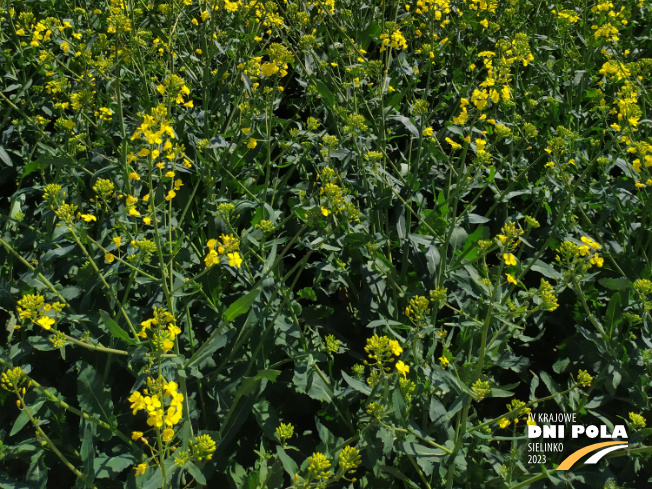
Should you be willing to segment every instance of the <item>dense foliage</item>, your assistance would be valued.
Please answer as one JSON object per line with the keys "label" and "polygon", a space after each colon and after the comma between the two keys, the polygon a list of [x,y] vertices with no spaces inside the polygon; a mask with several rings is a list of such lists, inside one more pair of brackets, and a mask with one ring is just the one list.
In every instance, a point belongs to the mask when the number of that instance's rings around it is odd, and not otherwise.
{"label": "dense foliage", "polygon": [[[318,487],[409,488],[644,487],[650,481],[649,398],[652,388],[652,119],[652,3],[617,0],[412,0],[405,2],[353,0],[107,0],[0,0],[0,165],[0,314],[4,325],[0,343],[0,488]],[[574,413],[582,424],[625,425],[630,446],[593,465],[579,463],[570,471],[554,471],[558,463],[590,439],[565,440],[564,453],[548,453],[545,463],[528,460],[528,413]]]}

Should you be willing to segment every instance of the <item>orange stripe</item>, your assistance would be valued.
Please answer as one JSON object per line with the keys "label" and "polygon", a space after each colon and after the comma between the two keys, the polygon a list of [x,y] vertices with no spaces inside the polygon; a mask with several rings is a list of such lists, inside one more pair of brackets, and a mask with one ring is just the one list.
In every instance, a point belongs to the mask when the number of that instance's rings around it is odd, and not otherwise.
{"label": "orange stripe", "polygon": [[557,467],[556,471],[563,471],[568,470],[581,458],[585,455],[589,453],[597,450],[601,448],[614,445],[626,444],[629,442],[623,442],[613,441],[611,442],[604,442],[590,445],[579,450],[575,452],[570,455]]}

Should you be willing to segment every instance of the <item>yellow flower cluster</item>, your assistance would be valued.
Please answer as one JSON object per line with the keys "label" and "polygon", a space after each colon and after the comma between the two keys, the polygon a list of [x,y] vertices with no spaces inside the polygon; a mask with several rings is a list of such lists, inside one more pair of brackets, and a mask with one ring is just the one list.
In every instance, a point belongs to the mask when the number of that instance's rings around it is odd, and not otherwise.
{"label": "yellow flower cluster", "polygon": [[577,375],[576,382],[579,386],[584,387],[590,387],[593,380],[593,377],[585,370],[581,370],[580,368]]}
{"label": "yellow flower cluster", "polygon": [[206,435],[199,435],[189,442],[189,450],[176,450],[174,463],[178,467],[183,467],[192,460],[202,461],[203,460],[211,460],[213,453],[216,449],[216,443],[209,435],[205,434]]}
{"label": "yellow flower cluster", "polygon": [[3,389],[10,391],[17,391],[26,378],[26,372],[21,369],[21,367],[14,367],[13,369],[9,369],[0,376],[0,384]]}
{"label": "yellow flower cluster", "polygon": [[181,329],[176,324],[176,320],[173,315],[163,308],[154,307],[154,317],[144,321],[141,324],[141,329],[138,334],[139,337],[144,339],[150,337],[153,345],[157,351],[166,352],[170,350],[174,347],[174,341],[177,335],[181,333]]}
{"label": "yellow flower cluster", "polygon": [[540,299],[542,308],[548,311],[553,311],[558,308],[559,304],[556,296],[554,293],[552,285],[544,279],[542,277],[540,284],[540,286],[537,292]]}
{"label": "yellow flower cluster", "polygon": [[646,426],[646,421],[644,417],[640,414],[634,412],[630,412],[629,417],[631,421],[631,425],[635,430],[639,430],[645,428]]}
{"label": "yellow flower cluster", "polygon": [[94,185],[93,188],[97,196],[105,200],[113,196],[114,192],[114,185],[112,181],[108,179],[98,179]]}
{"label": "yellow flower cluster", "polygon": [[[392,340],[385,336],[375,335],[367,339],[367,343],[365,349],[370,359],[374,361],[373,366],[379,374],[381,372],[387,372],[391,369],[388,365],[393,361],[392,355],[398,356],[404,351],[397,340]],[[405,371],[403,367],[398,371],[401,373],[409,371],[409,367]]]}
{"label": "yellow flower cluster", "polygon": [[[23,321],[27,320],[34,324],[41,326],[44,330],[50,330],[55,323],[57,314],[61,312],[66,305],[57,301],[52,304],[45,303],[44,296],[37,294],[26,294],[17,302],[17,309],[19,317]],[[54,317],[48,314],[51,311],[53,311]],[[20,328],[17,325],[16,329]]]}
{"label": "yellow flower cluster", "polygon": [[151,145],[163,143],[163,136],[166,135],[171,139],[175,139],[175,134],[170,123],[166,118],[168,112],[165,105],[159,105],[151,109],[151,113],[143,115],[143,121],[131,137],[131,141],[143,138]]}
{"label": "yellow flower cluster", "polygon": [[628,24],[626,17],[626,10],[624,6],[621,6],[620,10],[616,11],[612,2],[605,0],[592,7],[591,11],[595,16],[597,24],[592,25],[591,28],[594,32],[594,37],[597,41],[603,38],[608,42],[617,42],[619,39],[619,31],[618,26],[624,26]]}
{"label": "yellow flower cluster", "polygon": [[[273,2],[260,2],[256,0],[251,0],[249,3],[249,8],[253,9],[257,24],[262,26],[267,29],[267,34],[271,34],[271,28],[273,27],[283,29],[284,23],[283,16],[279,12],[278,5]],[[249,17],[244,23],[248,26],[250,22]]]}
{"label": "yellow flower cluster", "polygon": [[209,248],[209,252],[204,259],[206,267],[209,268],[219,263],[221,256],[226,256],[228,259],[228,263],[230,267],[240,268],[243,261],[238,251],[239,247],[239,240],[231,234],[227,235],[222,234],[219,241],[215,239],[210,239],[207,243],[207,247]]}
{"label": "yellow flower cluster", "polygon": [[[251,78],[257,77],[261,75],[268,77],[274,76],[278,73],[280,78],[284,77],[288,74],[289,64],[294,62],[294,56],[290,50],[284,45],[280,43],[271,43],[267,50],[270,61],[262,62],[263,56],[254,57],[244,63],[240,63],[237,67],[242,70],[244,74]],[[255,83],[254,86],[255,89],[259,84]]]}
{"label": "yellow flower cluster", "polygon": [[468,7],[472,10],[487,11],[495,14],[497,8],[498,2],[497,0],[472,0]]}
{"label": "yellow flower cluster", "polygon": [[[16,28],[16,34],[19,36],[31,36],[30,46],[36,47],[40,46],[42,42],[46,42],[51,40],[54,25],[61,22],[55,18],[50,18],[43,22],[40,21],[36,22],[34,14],[30,12],[21,12],[18,17],[19,21],[15,26]],[[71,26],[69,22],[64,22],[64,24],[58,26],[60,31]]]}
{"label": "yellow flower cluster", "polygon": [[243,4],[240,0],[233,1],[229,0],[224,0],[224,9],[230,12],[237,12]]}
{"label": "yellow flower cluster", "polygon": [[[516,417],[512,419],[515,425],[519,423],[519,416],[524,415],[524,420],[528,419],[531,412],[531,408],[526,407],[526,403],[517,399],[513,399],[510,403],[506,405],[509,413],[515,413]],[[499,427],[503,429],[510,425],[510,419],[506,418],[501,418],[498,422]]]}
{"label": "yellow flower cluster", "polygon": [[644,309],[648,310],[652,308],[652,281],[645,279],[637,279],[633,284],[633,288],[637,295],[640,302]]}
{"label": "yellow flower cluster", "polygon": [[130,15],[133,15],[128,11],[124,0],[110,0],[109,5],[109,10],[110,14],[107,19],[107,33],[112,34],[120,32],[128,32],[132,30]]}
{"label": "yellow flower cluster", "polygon": [[579,17],[575,11],[571,10],[565,9],[561,11],[557,11],[553,9],[551,13],[556,16],[561,23],[566,23],[570,24],[579,22]]}
{"label": "yellow flower cluster", "polygon": [[162,95],[167,95],[174,99],[175,103],[187,107],[193,107],[193,100],[185,101],[184,96],[190,96],[190,90],[187,86],[182,78],[175,74],[174,74],[167,77],[162,84],[157,85],[157,91]]}
{"label": "yellow flower cluster", "polygon": [[556,260],[562,264],[568,271],[568,273],[574,273],[578,275],[584,274],[593,264],[599,268],[603,266],[604,262],[604,258],[596,251],[601,249],[601,245],[590,238],[581,236],[582,246],[568,240],[563,242],[557,251]]}
{"label": "yellow flower cluster", "polygon": [[[148,426],[163,430],[161,434],[163,441],[167,443],[174,437],[174,432],[173,427],[179,424],[183,416],[183,404],[184,398],[183,394],[178,392],[178,384],[175,382],[168,382],[160,375],[157,380],[148,376],[147,383],[147,387],[141,391],[134,391],[128,399],[131,403],[132,414],[135,415],[139,411],[144,410],[148,417],[147,422]],[[131,437],[136,440],[142,438],[144,434],[141,432],[134,432]]]}
{"label": "yellow flower cluster", "polygon": [[340,468],[346,472],[351,472],[355,470],[361,463],[360,451],[356,447],[346,446],[340,453],[338,457],[338,463]]}
{"label": "yellow flower cluster", "polygon": [[478,379],[476,382],[474,382],[471,388],[475,396],[476,400],[481,401],[491,393],[491,388],[489,382]]}
{"label": "yellow flower cluster", "polygon": [[384,52],[388,46],[394,49],[407,49],[407,42],[405,38],[394,22],[388,22],[385,24],[386,32],[383,32],[380,36],[381,45],[380,52]]}
{"label": "yellow flower cluster", "polygon": [[406,307],[405,312],[406,315],[410,321],[417,325],[423,325],[425,321],[427,316],[430,312],[430,300],[423,296],[416,296],[411,298],[408,306]]}
{"label": "yellow flower cluster", "polygon": [[49,204],[50,209],[52,209],[57,217],[68,225],[72,225],[74,217],[81,218],[88,222],[96,220],[95,216],[88,214],[82,214],[77,212],[78,207],[76,205],[68,204],[61,198],[66,195],[62,190],[61,186],[57,184],[49,184],[45,187],[43,197]]}
{"label": "yellow flower cluster", "polygon": [[[443,16],[451,13],[449,0],[417,0],[415,12],[416,15],[427,15],[432,19],[437,22],[441,21]],[[444,19],[440,25],[443,29],[450,21],[449,19]],[[421,21],[419,27],[424,27],[426,24]],[[418,29],[417,35],[421,35]]]}
{"label": "yellow flower cluster", "polygon": [[292,424],[281,423],[275,430],[278,437],[282,444],[286,445],[288,439],[294,435],[294,427]]}
{"label": "yellow flower cluster", "polygon": [[321,212],[325,217],[333,213],[336,215],[344,215],[348,217],[349,221],[359,221],[359,217],[360,213],[353,203],[349,201],[347,190],[337,184],[337,174],[332,168],[326,167],[318,177],[322,181],[322,185],[320,189],[321,202],[320,203]]}
{"label": "yellow flower cluster", "polygon": [[189,444],[190,448],[191,448],[193,453],[193,457],[200,461],[204,460],[211,460],[213,452],[216,450],[216,443],[210,436],[206,434],[194,438]]}
{"label": "yellow flower cluster", "polygon": [[529,39],[526,33],[517,33],[515,37],[512,42],[512,49],[507,51],[507,56],[514,56],[516,60],[521,61],[523,66],[528,66],[529,62],[533,61],[534,57],[531,52],[529,43]]}
{"label": "yellow flower cluster", "polygon": [[319,480],[325,480],[329,478],[331,474],[331,463],[323,453],[317,452],[308,458],[308,470],[310,477]]}
{"label": "yellow flower cluster", "polygon": [[278,73],[281,78],[287,76],[288,64],[294,62],[294,56],[290,50],[281,43],[273,43],[268,47],[267,51],[270,61],[265,63],[260,67],[263,74],[268,77]]}

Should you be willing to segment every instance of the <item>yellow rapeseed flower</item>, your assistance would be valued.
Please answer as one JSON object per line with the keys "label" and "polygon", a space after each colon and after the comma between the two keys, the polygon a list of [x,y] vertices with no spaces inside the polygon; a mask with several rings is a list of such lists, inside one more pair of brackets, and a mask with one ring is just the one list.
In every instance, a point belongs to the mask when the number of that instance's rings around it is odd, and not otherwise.
{"label": "yellow rapeseed flower", "polygon": [[410,370],[409,366],[407,365],[402,361],[398,361],[396,364],[396,368],[399,373],[405,377]]}
{"label": "yellow rapeseed flower", "polygon": [[394,355],[398,356],[404,351],[397,340],[389,340],[390,349]]}
{"label": "yellow rapeseed flower", "polygon": [[234,252],[232,253],[228,253],[227,256],[229,259],[229,266],[239,268],[241,268],[241,265],[242,261],[243,261],[238,252]]}
{"label": "yellow rapeseed flower", "polygon": [[260,68],[262,73],[266,76],[268,77],[272,76],[278,72],[279,71],[279,67],[274,63],[267,62],[262,64]]}
{"label": "yellow rapeseed flower", "polygon": [[163,441],[167,443],[168,442],[173,438],[174,434],[174,430],[168,428],[164,430],[161,437]]}
{"label": "yellow rapeseed flower", "polygon": [[204,259],[206,267],[210,267],[219,263],[219,257],[216,251],[212,249],[211,249],[208,254]]}
{"label": "yellow rapeseed flower", "polygon": [[41,326],[46,330],[50,330],[52,325],[56,322],[56,321],[48,316],[43,316],[37,320],[37,323]]}

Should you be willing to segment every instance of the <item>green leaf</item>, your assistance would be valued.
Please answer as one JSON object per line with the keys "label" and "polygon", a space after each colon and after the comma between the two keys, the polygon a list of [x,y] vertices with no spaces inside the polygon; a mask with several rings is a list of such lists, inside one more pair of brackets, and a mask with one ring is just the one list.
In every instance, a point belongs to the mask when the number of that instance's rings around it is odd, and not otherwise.
{"label": "green leaf", "polygon": [[489,397],[499,398],[503,398],[510,397],[514,396],[514,393],[509,391],[497,388],[491,388],[491,396]]}
{"label": "green leaf", "polygon": [[[301,392],[305,393],[313,399],[321,401],[332,401],[333,397],[332,391],[317,372],[312,363],[302,362],[295,365],[293,381],[296,388]],[[311,358],[310,362],[315,362]]]}
{"label": "green leaf", "polygon": [[297,292],[297,295],[300,299],[313,301],[317,301],[317,296],[315,292],[312,287],[305,287],[303,288]]}
{"label": "green leaf", "polygon": [[480,215],[472,213],[471,213],[464,215],[461,221],[467,224],[480,224],[488,222],[490,219]]}
{"label": "green leaf", "polygon": [[567,368],[570,362],[570,358],[560,358],[553,364],[552,368],[555,373],[559,374],[566,371]]}
{"label": "green leaf", "polygon": [[202,485],[206,485],[206,480],[203,474],[199,468],[192,462],[188,462],[184,467],[188,472],[195,480],[198,483]]}
{"label": "green leaf", "polygon": [[367,50],[373,38],[378,37],[382,33],[382,29],[376,20],[372,20],[369,24],[366,30],[361,33],[361,45],[363,49]]}
{"label": "green leaf", "polygon": [[[160,468],[157,468],[153,475],[148,478],[142,486],[142,489],[157,489],[162,487],[162,482],[163,480]],[[144,477],[146,476],[141,476]]]}
{"label": "green leaf", "polygon": [[[26,411],[22,410],[17,417],[9,434],[9,436],[12,436],[19,432],[30,420],[28,415]],[[45,400],[40,400],[27,406],[32,416],[37,416],[39,410],[45,402]]]}
{"label": "green leaf", "polygon": [[402,446],[404,452],[410,456],[414,457],[417,463],[421,468],[425,475],[429,476],[432,474],[435,462],[439,462],[446,454],[443,450],[424,446],[413,442],[404,442]]}
{"label": "green leaf", "polygon": [[100,454],[94,458],[93,465],[96,479],[115,478],[126,469],[136,463],[136,460],[132,454],[126,453],[122,454]]}
{"label": "green leaf", "polygon": [[367,396],[371,394],[371,388],[367,385],[359,380],[349,376],[346,372],[342,371],[341,373],[342,377],[350,387],[363,394]]}
{"label": "green leaf", "polygon": [[40,258],[41,263],[45,263],[49,262],[52,258],[64,256],[70,253],[77,246],[73,244],[68,246],[61,247],[50,250],[43,254],[44,255]]}
{"label": "green leaf", "polygon": [[519,373],[526,369],[530,363],[529,359],[524,357],[520,357],[509,351],[504,351],[501,355],[494,363],[498,366],[504,369],[509,369],[515,372]]}
{"label": "green leaf", "polygon": [[460,248],[465,242],[467,238],[468,234],[462,227],[456,227],[451,234],[450,239],[450,243],[454,249]]}
{"label": "green leaf", "polygon": [[296,463],[285,451],[281,446],[276,446],[276,452],[287,474],[293,479],[294,475],[298,473],[298,467]]}
{"label": "green leaf", "polygon": [[549,390],[551,394],[555,395],[559,393],[559,388],[557,384],[552,378],[549,374],[544,371],[540,371],[540,377],[541,379]]}
{"label": "green leaf", "polygon": [[556,280],[561,280],[561,274],[557,271],[550,265],[538,259],[533,266],[532,264],[531,270],[539,273],[548,278]]}
{"label": "green leaf", "polygon": [[606,324],[610,326],[610,331],[609,336],[611,337],[613,333],[616,326],[621,323],[622,317],[621,296],[619,292],[615,292],[612,296],[610,300],[607,308],[606,317]]}
{"label": "green leaf", "polygon": [[24,166],[23,171],[20,179],[24,179],[25,177],[38,170],[39,166],[39,162],[37,161],[31,161]]}
{"label": "green leaf", "polygon": [[419,138],[419,132],[410,119],[404,116],[397,115],[387,117],[388,121],[394,119],[402,123],[405,127],[414,137]]}
{"label": "green leaf", "polygon": [[224,314],[225,321],[230,322],[241,315],[247,312],[262,290],[258,287],[238,299],[228,307]]}
{"label": "green leaf", "polygon": [[13,164],[9,155],[6,151],[3,146],[0,146],[0,160],[1,160],[9,167],[13,167]]}
{"label": "green leaf", "polygon": [[196,364],[200,364],[214,352],[219,349],[224,347],[227,343],[229,338],[228,334],[222,333],[222,329],[218,328],[210,337],[207,341],[204,342],[201,346],[189,360],[184,367],[184,370]]}
{"label": "green leaf", "polygon": [[407,453],[414,456],[421,457],[442,457],[446,455],[445,451],[438,448],[433,448],[422,445],[412,442],[403,442],[403,450]]}
{"label": "green leaf", "polygon": [[267,400],[263,400],[254,405],[253,411],[258,424],[266,436],[272,440],[277,441],[276,432],[276,427],[278,427],[280,423],[278,415],[276,411]]}
{"label": "green leaf", "polygon": [[120,339],[126,342],[131,345],[135,345],[136,343],[129,335],[126,331],[121,328],[104,310],[100,310],[100,315],[103,321],[109,330],[110,334],[115,338]]}
{"label": "green leaf", "polygon": [[[77,384],[78,392],[78,401],[82,410],[89,414],[99,415],[100,419],[106,422],[110,425],[115,425],[114,405],[111,399],[111,389],[105,385],[93,366],[83,361],[78,361],[77,366],[79,372]],[[106,431],[100,428],[97,434],[102,434],[103,430],[106,437]]]}
{"label": "green leaf", "polygon": [[623,276],[619,278],[613,278],[599,279],[598,282],[601,285],[611,290],[623,290],[631,286],[631,281]]}
{"label": "green leaf", "polygon": [[451,423],[449,415],[444,405],[433,396],[431,399],[429,410],[429,416],[435,427],[446,430],[447,434],[450,439],[454,438],[454,430]]}
{"label": "green leaf", "polygon": [[223,444],[234,437],[251,412],[258,396],[263,392],[268,381],[274,382],[280,373],[279,370],[268,369],[259,371],[257,375],[253,377],[245,377],[240,384],[234,396],[234,399],[224,420],[220,432],[220,437]]}
{"label": "green leaf", "polygon": [[354,232],[346,235],[343,240],[343,243],[352,247],[358,247],[363,245],[370,241],[370,236],[365,233],[360,233]]}
{"label": "green leaf", "polygon": [[81,458],[83,465],[83,473],[89,486],[93,484],[95,475],[94,464],[95,449],[93,441],[95,428],[96,425],[86,419],[84,422],[84,428],[82,441],[80,451]]}
{"label": "green leaf", "polygon": [[337,105],[337,101],[336,98],[329,88],[319,79],[315,79],[315,83],[317,90],[320,95],[325,101],[327,106],[333,107]]}

